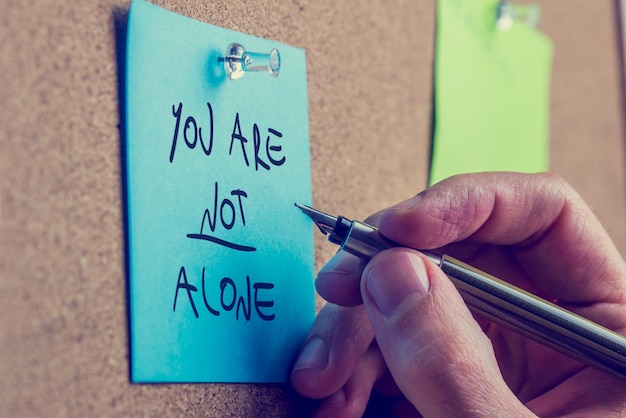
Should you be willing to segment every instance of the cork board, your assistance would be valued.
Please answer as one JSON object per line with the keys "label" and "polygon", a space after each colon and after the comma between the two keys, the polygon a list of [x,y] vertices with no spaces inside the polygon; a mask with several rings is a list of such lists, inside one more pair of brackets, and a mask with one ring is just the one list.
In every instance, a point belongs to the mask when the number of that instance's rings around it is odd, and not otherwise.
{"label": "cork board", "polygon": [[[79,416],[268,416],[308,416],[311,405],[285,385],[134,385],[129,383],[126,285],[120,150],[120,125],[123,64],[119,59],[129,2],[121,0],[11,2],[0,0],[0,104],[0,261],[0,416],[74,417]],[[313,188],[314,203],[322,209],[361,217],[413,194],[426,186],[431,134],[435,1],[343,2],[306,0],[255,2],[240,0],[200,1],[158,0],[163,7],[212,24],[304,48],[307,53]],[[555,51],[551,97],[551,168],[575,186],[594,209],[620,249],[626,256],[626,198],[623,104],[616,1],[542,0],[542,30],[553,40]],[[320,267],[334,250],[316,237],[316,266]]]}

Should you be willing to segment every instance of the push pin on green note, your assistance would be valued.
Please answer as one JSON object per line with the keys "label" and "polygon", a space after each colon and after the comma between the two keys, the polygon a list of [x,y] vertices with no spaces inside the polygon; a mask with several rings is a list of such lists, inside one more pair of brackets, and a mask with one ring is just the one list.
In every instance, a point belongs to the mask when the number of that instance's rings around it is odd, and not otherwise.
{"label": "push pin on green note", "polygon": [[224,68],[229,79],[233,80],[238,79],[244,76],[246,72],[268,72],[273,79],[279,75],[280,67],[281,63],[279,51],[275,48],[268,53],[247,52],[242,45],[237,43],[231,43],[227,48],[224,57],[220,57],[219,61],[224,63]]}
{"label": "push pin on green note", "polygon": [[538,25],[540,18],[540,10],[538,6],[534,5],[515,5],[508,1],[500,1],[497,9],[496,22],[496,26],[498,30],[503,31],[509,30],[513,25],[515,21],[525,21],[528,26],[535,27]]}

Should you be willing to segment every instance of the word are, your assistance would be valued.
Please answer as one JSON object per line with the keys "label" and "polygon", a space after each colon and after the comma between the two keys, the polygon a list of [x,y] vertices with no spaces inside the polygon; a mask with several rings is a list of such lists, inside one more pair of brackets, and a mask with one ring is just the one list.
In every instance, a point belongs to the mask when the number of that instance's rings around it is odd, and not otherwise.
{"label": "word are", "polygon": [[[252,143],[244,134],[241,127],[239,112],[236,112],[230,140],[229,157],[239,149],[244,162],[247,167],[251,167],[252,163],[247,155],[252,154],[254,170],[258,172],[260,168],[269,171],[273,167],[282,166],[286,161],[282,146],[279,142],[283,136],[281,132],[273,128],[268,128],[266,137],[262,139],[260,127],[254,122],[252,126]],[[184,142],[188,149],[195,149],[198,144],[207,157],[211,155],[213,148],[215,126],[214,121],[213,109],[209,101],[207,102],[208,116],[207,124],[209,131],[208,136],[204,135],[201,127],[194,116],[190,115],[185,118],[182,130],[182,135]],[[173,163],[175,156],[183,119],[183,103],[179,102],[178,106],[172,105],[172,114],[175,119],[174,131],[170,150],[169,161]]]}
{"label": "word are", "polygon": [[[243,289],[239,288],[233,279],[224,276],[219,282],[218,288],[214,289],[214,293],[217,297],[212,298],[212,305],[209,301],[209,295],[206,288],[205,268],[202,268],[201,287],[202,301],[208,313],[214,316],[219,316],[223,312],[233,312],[236,320],[240,319],[241,314],[247,322],[251,319],[253,310],[260,319],[266,321],[273,321],[276,315],[267,311],[275,305],[273,300],[264,299],[262,293],[268,292],[274,288],[274,284],[270,283],[262,282],[251,283],[250,277],[246,275],[246,282]],[[176,312],[177,301],[180,290],[186,293],[188,300],[196,318],[199,318],[199,313],[194,298],[194,294],[199,291],[197,287],[189,283],[184,266],[180,268],[174,298],[173,311]],[[214,300],[219,298],[219,304]]]}
{"label": "word are", "polygon": [[[240,141],[243,156],[246,166],[250,166],[246,151],[246,144],[248,143],[248,139],[242,135],[239,119],[239,112],[236,116],[230,144],[229,155],[232,155],[234,142],[236,140]],[[260,166],[268,171],[272,168],[267,162],[263,161],[259,155],[261,151],[261,140],[259,128],[256,123],[253,126],[254,167],[257,172]],[[271,154],[280,152],[282,150],[282,146],[278,145],[270,145],[271,137],[267,135],[264,148],[267,161],[274,166],[280,166],[284,164],[287,158],[284,155],[277,159]],[[278,138],[282,138],[282,133],[272,128],[268,128],[268,133]]]}
{"label": "word are", "polygon": [[[214,186],[214,195],[212,212],[207,207],[204,211],[200,228],[200,233],[193,233],[187,234],[188,238],[210,241],[215,243],[235,250],[244,251],[256,251],[255,247],[238,244],[219,238],[212,235],[220,223],[225,230],[231,230],[239,219],[243,227],[246,223],[243,203],[243,199],[248,197],[247,193],[240,189],[231,190],[229,195],[233,197],[233,200],[226,197],[219,196],[219,186],[217,181]],[[205,223],[208,223],[211,234],[205,233]],[[219,224],[218,223],[218,212],[219,214]],[[232,201],[235,200],[236,204]]]}

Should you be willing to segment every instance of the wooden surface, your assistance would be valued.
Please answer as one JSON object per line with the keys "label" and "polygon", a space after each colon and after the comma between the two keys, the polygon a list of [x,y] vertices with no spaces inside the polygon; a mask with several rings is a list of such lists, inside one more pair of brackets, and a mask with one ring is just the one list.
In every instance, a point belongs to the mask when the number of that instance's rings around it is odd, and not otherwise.
{"label": "wooden surface", "polygon": [[[124,64],[117,55],[125,41],[126,0],[46,0],[15,2],[0,0],[0,285],[0,416],[4,417],[279,416],[307,416],[310,404],[296,396],[286,385],[131,385],[128,376],[128,335],[120,151],[120,76]],[[361,217],[414,194],[426,186],[431,128],[435,1],[393,0],[388,2],[315,0],[270,1],[188,1],[158,0],[161,6],[209,23],[305,48],[307,56],[314,203],[320,208]],[[626,254],[626,197],[623,104],[615,5],[612,0],[542,0],[542,29],[555,43],[551,110],[552,168],[577,188],[600,217],[622,253]],[[319,268],[334,250],[316,239],[316,264]]]}

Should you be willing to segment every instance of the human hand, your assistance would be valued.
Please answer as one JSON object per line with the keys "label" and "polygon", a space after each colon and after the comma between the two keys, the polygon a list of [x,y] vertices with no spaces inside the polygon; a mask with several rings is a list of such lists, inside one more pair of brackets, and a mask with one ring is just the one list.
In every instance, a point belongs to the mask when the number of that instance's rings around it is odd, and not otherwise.
{"label": "human hand", "polygon": [[[474,318],[447,277],[419,252],[401,247],[379,253],[368,263],[340,251],[319,273],[316,285],[321,296],[331,302],[320,311],[290,376],[294,388],[304,396],[321,400],[316,415],[328,417],[361,417],[373,390],[386,397],[390,412],[400,416],[459,416],[549,416],[576,415],[615,416],[626,414],[626,383],[480,318]],[[626,266],[605,231],[579,196],[563,181],[551,175],[528,175],[509,173],[487,173],[451,177],[409,200],[381,212],[369,219],[385,236],[407,247],[445,252],[622,334],[626,331]]]}

